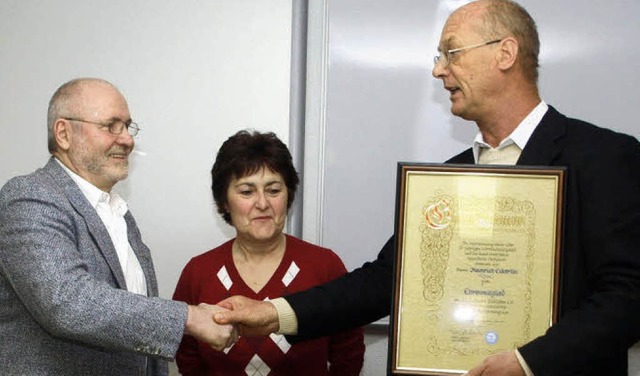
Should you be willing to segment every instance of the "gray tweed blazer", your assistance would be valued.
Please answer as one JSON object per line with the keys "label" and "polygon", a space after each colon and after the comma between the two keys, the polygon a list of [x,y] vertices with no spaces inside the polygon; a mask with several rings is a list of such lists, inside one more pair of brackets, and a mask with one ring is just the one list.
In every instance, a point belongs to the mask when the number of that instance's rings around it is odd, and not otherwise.
{"label": "gray tweed blazer", "polygon": [[173,358],[182,337],[187,315],[186,304],[158,298],[157,284],[149,249],[143,244],[139,230],[130,212],[126,214],[129,241],[140,262],[147,281],[148,297],[127,292],[124,276],[112,242],[99,216],[70,177],[52,157],[46,166],[28,175],[14,178],[7,182],[0,192],[0,375],[164,375],[168,374],[166,359]]}

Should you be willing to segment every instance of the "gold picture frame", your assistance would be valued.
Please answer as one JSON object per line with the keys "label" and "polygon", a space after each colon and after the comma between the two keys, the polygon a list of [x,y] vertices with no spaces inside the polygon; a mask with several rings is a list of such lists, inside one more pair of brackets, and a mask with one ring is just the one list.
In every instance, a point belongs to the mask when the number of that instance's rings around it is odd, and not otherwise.
{"label": "gold picture frame", "polygon": [[491,354],[514,349],[543,334],[557,320],[559,266],[565,179],[565,168],[505,166],[422,164],[399,162],[398,167],[395,238],[396,242],[393,301],[390,323],[388,374],[393,375],[461,375]]}

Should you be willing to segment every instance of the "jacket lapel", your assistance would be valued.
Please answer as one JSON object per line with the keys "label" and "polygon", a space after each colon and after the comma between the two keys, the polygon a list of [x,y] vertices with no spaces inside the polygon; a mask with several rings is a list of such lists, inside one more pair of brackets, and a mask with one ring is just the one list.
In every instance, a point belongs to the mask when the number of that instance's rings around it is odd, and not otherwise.
{"label": "jacket lapel", "polygon": [[71,204],[75,209],[84,219],[87,225],[88,230],[110,268],[119,288],[127,289],[123,272],[114,246],[106,228],[95,210],[90,204],[80,189],[67,173],[52,157],[44,168],[54,179],[61,187]]}
{"label": "jacket lapel", "polygon": [[158,294],[157,282],[151,257],[150,251],[146,245],[142,241],[140,233],[134,218],[129,210],[124,217],[126,223],[129,242],[140,264],[145,276],[148,296],[157,296]]}
{"label": "jacket lapel", "polygon": [[566,117],[549,105],[549,109],[542,119],[540,123],[536,128],[526,145],[520,157],[517,162],[517,165],[543,166],[554,165],[554,161],[558,160],[562,150],[566,132]]}

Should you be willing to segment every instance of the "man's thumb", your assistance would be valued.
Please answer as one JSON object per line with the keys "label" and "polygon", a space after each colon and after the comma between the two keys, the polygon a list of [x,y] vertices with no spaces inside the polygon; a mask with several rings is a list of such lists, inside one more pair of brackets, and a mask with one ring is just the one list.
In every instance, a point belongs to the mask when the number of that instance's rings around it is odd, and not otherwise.
{"label": "man's thumb", "polygon": [[219,312],[214,315],[214,319],[217,324],[224,325],[229,323],[229,318],[227,314],[227,312]]}

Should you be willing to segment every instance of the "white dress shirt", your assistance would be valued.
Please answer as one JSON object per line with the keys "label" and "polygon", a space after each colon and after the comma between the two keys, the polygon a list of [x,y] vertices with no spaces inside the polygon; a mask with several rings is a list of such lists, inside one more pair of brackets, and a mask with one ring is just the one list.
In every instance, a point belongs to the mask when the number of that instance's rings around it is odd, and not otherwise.
{"label": "white dress shirt", "polygon": [[[520,151],[524,150],[526,144],[548,109],[548,105],[542,100],[521,122],[516,128],[508,137],[501,141],[497,148],[492,148],[489,144],[485,142],[483,137],[480,131],[475,137],[472,148],[475,164],[480,163],[480,154],[485,151],[485,149],[491,153],[497,151],[503,150],[513,144],[517,145]],[[514,165],[518,159],[517,159],[511,163],[503,163]]]}
{"label": "white dress shirt", "polygon": [[125,201],[116,193],[108,193],[101,190],[90,183],[69,169],[57,159],[56,160],[76,183],[84,195],[97,212],[108,232],[117,254],[125,279],[128,291],[143,295],[147,295],[146,279],[138,259],[129,243],[127,233],[127,226],[124,216],[128,212],[128,207]]}

